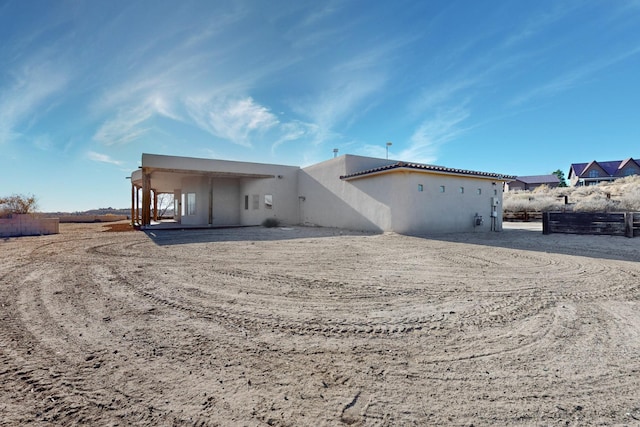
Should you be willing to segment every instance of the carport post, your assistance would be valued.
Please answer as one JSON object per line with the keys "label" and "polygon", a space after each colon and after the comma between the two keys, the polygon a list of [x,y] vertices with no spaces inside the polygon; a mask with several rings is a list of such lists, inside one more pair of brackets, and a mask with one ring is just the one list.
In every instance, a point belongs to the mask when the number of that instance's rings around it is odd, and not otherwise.
{"label": "carport post", "polygon": [[151,207],[151,201],[150,174],[144,167],[142,173],[143,173],[142,202],[142,225],[146,226],[150,225],[151,219],[151,215],[150,211]]}

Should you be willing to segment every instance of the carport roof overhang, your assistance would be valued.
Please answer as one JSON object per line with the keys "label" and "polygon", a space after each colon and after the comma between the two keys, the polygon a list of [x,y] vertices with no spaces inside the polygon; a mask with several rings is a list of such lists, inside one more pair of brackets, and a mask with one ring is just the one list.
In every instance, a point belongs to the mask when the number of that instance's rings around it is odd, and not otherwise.
{"label": "carport roof overhang", "polygon": [[176,187],[174,180],[179,177],[196,176],[201,176],[213,178],[240,179],[262,179],[275,178],[275,175],[269,174],[262,174],[243,172],[215,171],[209,171],[169,168],[146,167],[141,167],[140,169],[133,172],[131,178],[132,184],[142,188],[143,182],[143,173],[149,174],[151,181],[151,188],[158,192],[173,192]]}

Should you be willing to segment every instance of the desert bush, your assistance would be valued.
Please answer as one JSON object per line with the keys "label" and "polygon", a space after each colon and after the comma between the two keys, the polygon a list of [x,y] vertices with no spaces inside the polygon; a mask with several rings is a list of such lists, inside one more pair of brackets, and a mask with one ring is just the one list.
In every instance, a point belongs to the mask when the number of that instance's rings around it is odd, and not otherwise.
{"label": "desert bush", "polygon": [[[541,186],[532,191],[514,191],[505,193],[503,199],[503,210],[509,212],[559,210],[571,210],[580,212],[640,211],[640,176],[630,176],[613,181],[591,186],[550,188],[546,186]],[[564,196],[568,197],[570,205],[564,205]]]}
{"label": "desert bush", "polygon": [[269,228],[271,228],[278,227],[280,223],[278,219],[274,218],[267,218],[262,222],[262,226]]}
{"label": "desert bush", "polygon": [[8,216],[12,214],[26,214],[35,212],[37,208],[37,200],[35,196],[31,195],[14,194],[7,197],[0,197],[0,216]]}
{"label": "desert bush", "polygon": [[516,212],[528,211],[529,212],[540,212],[546,210],[559,210],[564,206],[563,201],[551,191],[548,188],[532,192],[526,191],[518,191],[506,193],[503,198],[503,208],[505,211]]}
{"label": "desert bush", "polygon": [[586,197],[581,198],[580,200],[575,203],[573,210],[577,212],[609,212],[618,210],[617,207],[618,204],[614,201],[608,198],[604,195],[599,193],[594,193]]}

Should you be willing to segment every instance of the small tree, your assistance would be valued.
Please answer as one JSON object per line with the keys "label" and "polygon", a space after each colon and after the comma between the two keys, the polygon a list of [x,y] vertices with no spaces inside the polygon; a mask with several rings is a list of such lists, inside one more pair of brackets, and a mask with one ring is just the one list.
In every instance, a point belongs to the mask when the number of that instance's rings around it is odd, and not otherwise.
{"label": "small tree", "polygon": [[27,214],[35,212],[37,208],[37,200],[35,196],[31,195],[14,194],[14,195],[6,197],[0,197],[0,214],[4,215],[13,214]]}
{"label": "small tree", "polygon": [[567,187],[567,184],[565,179],[564,172],[561,170],[559,169],[551,173],[557,176],[560,182],[559,185],[559,187]]}

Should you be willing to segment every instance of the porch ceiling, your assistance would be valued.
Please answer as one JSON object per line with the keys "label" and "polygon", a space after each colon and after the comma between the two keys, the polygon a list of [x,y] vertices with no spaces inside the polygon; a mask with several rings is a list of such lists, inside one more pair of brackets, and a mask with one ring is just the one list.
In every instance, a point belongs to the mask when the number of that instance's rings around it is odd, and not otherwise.
{"label": "porch ceiling", "polygon": [[[150,174],[151,180],[151,188],[158,192],[173,192],[176,188],[180,188],[181,178],[196,176],[202,176],[215,178],[238,179],[248,178],[249,179],[262,179],[275,178],[275,175],[267,174],[239,173],[233,172],[211,171],[188,170],[180,169],[154,168],[148,168],[144,167],[143,171]],[[140,187],[142,186],[142,173],[133,173],[132,178],[133,184]]]}

